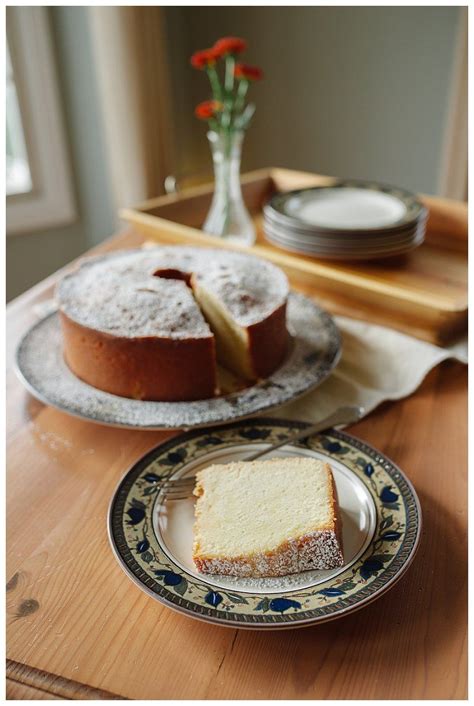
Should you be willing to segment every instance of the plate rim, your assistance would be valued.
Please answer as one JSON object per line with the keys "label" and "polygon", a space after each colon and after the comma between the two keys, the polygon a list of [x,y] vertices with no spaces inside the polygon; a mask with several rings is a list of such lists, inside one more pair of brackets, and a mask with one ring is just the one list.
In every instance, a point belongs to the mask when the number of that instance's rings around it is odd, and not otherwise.
{"label": "plate rim", "polygon": [[349,243],[357,241],[364,238],[369,239],[373,242],[387,238],[398,238],[408,233],[414,232],[420,228],[426,226],[428,218],[427,215],[416,220],[411,223],[402,225],[395,231],[380,231],[368,230],[352,231],[335,230],[331,232],[321,232],[317,229],[310,230],[304,229],[298,225],[285,223],[278,220],[272,213],[267,210],[264,215],[263,222],[279,228],[285,228],[289,231],[301,236],[311,238],[317,237],[327,241],[333,239],[341,239]]}
{"label": "plate rim", "polygon": [[[178,437],[183,442],[203,433],[203,428],[185,431],[154,446],[133,463],[122,476],[117,484],[109,502],[107,513],[107,534],[112,551],[122,570],[140,589],[156,601],[189,618],[234,629],[255,630],[281,630],[302,628],[335,620],[362,609],[382,596],[394,586],[405,574],[415,558],[421,542],[423,526],[423,516],[420,501],[412,482],[396,463],[371,444],[347,432],[331,428],[322,433],[329,433],[342,440],[350,439],[366,453],[374,454],[390,464],[396,473],[398,473],[407,485],[416,509],[417,531],[410,553],[402,565],[394,575],[372,594],[364,598],[355,605],[349,605],[328,615],[310,617],[299,620],[277,623],[264,621],[262,615],[259,622],[250,623],[235,621],[226,621],[211,615],[203,615],[182,607],[153,591],[141,581],[129,568],[117,548],[112,526],[115,501],[127,476],[140,464],[146,464],[147,460],[160,448],[164,450],[175,443]],[[312,426],[310,422],[282,418],[254,417],[244,421],[248,424],[255,425],[262,424],[280,426],[289,425],[301,428]],[[232,423],[208,427],[210,432],[240,426],[244,420],[237,420]],[[208,584],[212,590],[213,584],[204,577],[203,582]]]}
{"label": "plate rim", "polygon": [[414,236],[423,229],[426,229],[426,220],[422,220],[412,225],[406,227],[398,233],[394,234],[361,234],[347,236],[334,233],[327,235],[306,231],[275,222],[273,219],[265,217],[263,225],[280,232],[284,236],[293,237],[305,240],[307,242],[319,242],[326,247],[336,247],[342,244],[344,247],[349,246],[358,246],[361,242],[380,247],[381,243],[385,243],[392,244]]}
{"label": "plate rim", "polygon": [[327,244],[327,243],[322,244],[311,239],[300,238],[292,233],[282,232],[276,227],[269,223],[264,223],[264,233],[279,239],[283,242],[287,241],[292,243],[299,244],[303,247],[308,247],[323,252],[345,253],[382,252],[390,252],[398,247],[402,247],[415,241],[420,238],[421,234],[425,234],[425,230],[421,228],[415,228],[413,232],[397,240],[393,243],[389,243],[385,245],[377,243],[367,244],[361,245],[359,240],[350,247]]}
{"label": "plate rim", "polygon": [[399,250],[388,252],[384,254],[366,254],[362,253],[356,254],[331,254],[309,251],[294,245],[289,245],[281,242],[272,236],[265,234],[266,239],[273,245],[289,252],[305,255],[317,259],[326,260],[349,261],[360,260],[364,261],[373,260],[382,260],[407,254],[422,245],[424,241],[414,242],[408,247]]}

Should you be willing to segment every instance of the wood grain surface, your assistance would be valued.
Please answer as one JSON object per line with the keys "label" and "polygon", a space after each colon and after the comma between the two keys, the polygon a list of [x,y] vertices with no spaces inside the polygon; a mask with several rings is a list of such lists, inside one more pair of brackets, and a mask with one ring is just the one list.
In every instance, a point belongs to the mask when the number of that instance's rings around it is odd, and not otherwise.
{"label": "wood grain surface", "polygon": [[7,659],[6,669],[7,679],[7,696],[9,700],[29,699],[34,700],[64,699],[87,700],[120,700],[124,698],[100,689],[95,689],[86,685],[37,669]]}
{"label": "wood grain surface", "polygon": [[[51,295],[53,277],[11,304],[8,329],[7,490],[7,686],[8,698],[135,699],[466,699],[467,681],[467,484],[466,461],[467,415],[467,371],[460,363],[446,362],[431,372],[416,393],[400,402],[384,404],[350,430],[384,452],[408,474],[420,497],[424,522],[422,540],[416,559],[401,581],[379,600],[350,616],[316,627],[278,632],[243,631],[202,623],[171,611],[141,592],[122,571],[109,548],[106,524],[107,508],[117,482],[136,459],[171,434],[108,428],[76,419],[33,400],[15,378],[10,365],[18,339],[35,319],[32,306]],[[140,243],[140,236],[124,234],[101,247],[112,248]]]}

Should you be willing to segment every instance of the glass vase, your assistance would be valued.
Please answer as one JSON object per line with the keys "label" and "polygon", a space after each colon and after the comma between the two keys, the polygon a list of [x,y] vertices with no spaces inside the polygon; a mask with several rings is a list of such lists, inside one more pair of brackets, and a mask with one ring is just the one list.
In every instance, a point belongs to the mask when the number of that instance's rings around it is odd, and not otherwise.
{"label": "glass vase", "polygon": [[204,232],[249,246],[255,242],[256,234],[254,225],[244,203],[241,190],[240,175],[241,152],[244,135],[243,131],[231,130],[219,132],[211,131],[207,134],[210,144],[213,158],[215,185],[211,206],[203,227]]}

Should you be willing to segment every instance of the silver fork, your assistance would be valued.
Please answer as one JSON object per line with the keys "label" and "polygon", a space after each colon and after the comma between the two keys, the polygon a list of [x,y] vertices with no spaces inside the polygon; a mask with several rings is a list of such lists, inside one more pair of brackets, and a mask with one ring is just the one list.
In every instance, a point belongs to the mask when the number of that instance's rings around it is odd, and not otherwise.
{"label": "silver fork", "polygon": [[[364,415],[364,408],[355,406],[344,406],[339,408],[333,413],[320,422],[300,430],[294,434],[283,440],[264,449],[252,454],[241,460],[246,461],[252,461],[270,453],[281,447],[307,438],[308,437],[338,425],[353,423],[359,420]],[[195,475],[182,478],[172,479],[164,482],[160,487],[160,492],[164,492],[166,500],[181,500],[190,497],[194,488],[195,482]]]}

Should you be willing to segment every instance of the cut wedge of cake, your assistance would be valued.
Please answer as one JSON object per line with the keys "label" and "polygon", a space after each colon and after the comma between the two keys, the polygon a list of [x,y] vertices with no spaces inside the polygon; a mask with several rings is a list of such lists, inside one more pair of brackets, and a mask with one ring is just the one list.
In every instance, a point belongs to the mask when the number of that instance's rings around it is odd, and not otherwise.
{"label": "cut wedge of cake", "polygon": [[335,486],[329,465],[316,459],[301,458],[277,458],[264,461],[240,462],[210,466],[198,472],[194,492],[196,496],[193,559],[198,570],[203,573],[251,577],[281,576],[307,570],[332,569],[343,565],[341,530]]}

